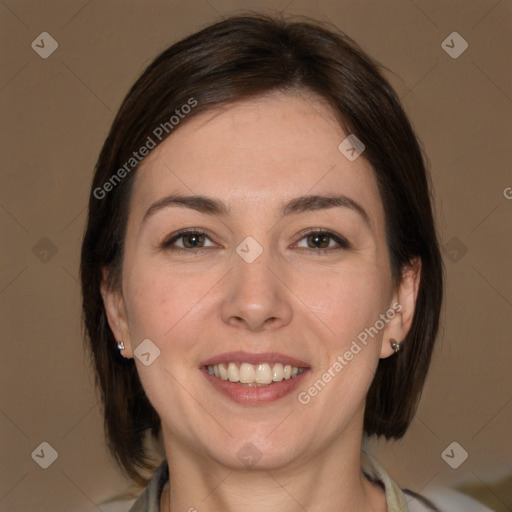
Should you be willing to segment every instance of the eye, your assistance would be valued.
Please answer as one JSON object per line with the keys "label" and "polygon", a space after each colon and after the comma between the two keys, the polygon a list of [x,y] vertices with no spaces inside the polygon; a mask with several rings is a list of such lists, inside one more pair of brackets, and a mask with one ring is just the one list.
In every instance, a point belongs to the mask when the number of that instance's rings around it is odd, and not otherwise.
{"label": "eye", "polygon": [[[306,247],[300,246],[300,242],[295,245],[300,248],[312,249],[315,253],[324,253],[339,249],[349,249],[351,244],[343,237],[332,232],[324,230],[312,230],[303,234],[303,238],[300,240],[306,240]],[[334,241],[334,246],[330,243]]]}
{"label": "eye", "polygon": [[[317,229],[306,232],[295,246],[302,249],[310,249],[315,253],[325,253],[340,249],[348,249],[351,247],[348,241],[343,237],[335,233],[324,230]],[[191,252],[196,253],[205,248],[215,246],[215,245],[203,231],[187,229],[188,230],[182,230],[177,233],[173,234],[160,245],[164,249],[180,252]],[[302,240],[306,240],[306,246],[301,245]],[[211,241],[211,245],[205,245],[207,241]]]}
{"label": "eye", "polygon": [[[162,243],[162,248],[177,251],[197,252],[206,247],[205,243],[206,239],[211,241],[205,233],[198,230],[182,230],[172,235]],[[177,244],[178,240],[182,243]]]}

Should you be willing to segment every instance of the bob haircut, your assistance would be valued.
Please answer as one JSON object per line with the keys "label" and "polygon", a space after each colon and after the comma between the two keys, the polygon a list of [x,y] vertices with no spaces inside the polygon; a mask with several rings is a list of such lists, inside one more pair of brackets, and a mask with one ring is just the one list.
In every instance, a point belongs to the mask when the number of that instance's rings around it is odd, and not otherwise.
{"label": "bob haircut", "polygon": [[108,323],[100,291],[103,268],[109,269],[107,286],[120,290],[124,243],[132,186],[137,167],[133,153],[153,141],[162,141],[194,116],[213,108],[275,92],[312,92],[327,102],[346,134],[355,134],[365,147],[363,156],[372,166],[385,212],[386,237],[394,285],[398,285],[403,272],[417,258],[421,259],[421,278],[412,326],[398,355],[380,360],[366,400],[364,433],[389,439],[403,436],[414,416],[428,369],[437,332],[443,295],[444,270],[432,212],[430,180],[418,141],[395,93],[374,62],[350,38],[334,29],[309,20],[292,21],[264,15],[231,16],[213,24],[169,47],[150,64],[128,92],[114,120],[96,164],[89,204],[88,219],[81,252],[81,278],[85,332],[104,409],[104,425],[110,451],[117,463],[137,484],[146,485],[149,480],[138,470],[155,468],[149,462],[146,435],[149,429],[154,439],[159,439],[161,428],[159,416],[145,395],[133,360],[121,357]]}

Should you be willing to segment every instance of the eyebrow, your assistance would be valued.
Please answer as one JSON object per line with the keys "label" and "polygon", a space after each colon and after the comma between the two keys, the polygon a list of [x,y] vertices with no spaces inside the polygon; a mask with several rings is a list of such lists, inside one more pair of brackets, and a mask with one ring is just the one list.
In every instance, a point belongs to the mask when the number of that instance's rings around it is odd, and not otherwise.
{"label": "eyebrow", "polygon": [[[323,210],[338,207],[347,208],[359,214],[362,219],[371,231],[373,231],[373,226],[370,218],[366,210],[356,201],[344,195],[306,195],[291,199],[281,207],[281,216],[287,216],[312,211]],[[226,204],[219,200],[205,196],[199,195],[189,195],[171,194],[160,199],[152,204],[143,216],[142,223],[144,223],[157,212],[165,208],[172,207],[182,207],[192,209],[207,215],[226,216],[230,216],[230,210]]]}

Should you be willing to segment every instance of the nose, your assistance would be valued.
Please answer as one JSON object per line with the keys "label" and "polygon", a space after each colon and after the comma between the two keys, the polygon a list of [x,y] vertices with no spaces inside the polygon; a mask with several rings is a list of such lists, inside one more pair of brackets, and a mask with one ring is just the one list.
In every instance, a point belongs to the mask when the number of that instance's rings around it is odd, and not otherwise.
{"label": "nose", "polygon": [[269,256],[269,252],[264,250],[260,256],[254,261],[249,263],[237,255],[234,256],[234,266],[229,274],[221,307],[221,317],[224,322],[234,327],[243,328],[254,332],[277,329],[289,324],[292,318],[292,304],[293,294],[286,284],[286,274]]}

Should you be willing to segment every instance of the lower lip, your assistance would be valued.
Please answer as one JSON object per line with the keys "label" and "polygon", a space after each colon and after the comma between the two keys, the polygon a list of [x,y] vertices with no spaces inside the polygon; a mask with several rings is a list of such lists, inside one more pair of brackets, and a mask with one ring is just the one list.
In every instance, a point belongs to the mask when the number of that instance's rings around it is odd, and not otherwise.
{"label": "lower lip", "polygon": [[209,372],[203,367],[202,372],[211,384],[220,392],[235,402],[246,405],[257,405],[269,403],[276,401],[290,394],[297,387],[309,370],[305,369],[302,373],[293,378],[285,379],[279,382],[275,382],[266,386],[251,386],[241,385],[238,383],[234,383],[228,380],[225,381],[208,373]]}

